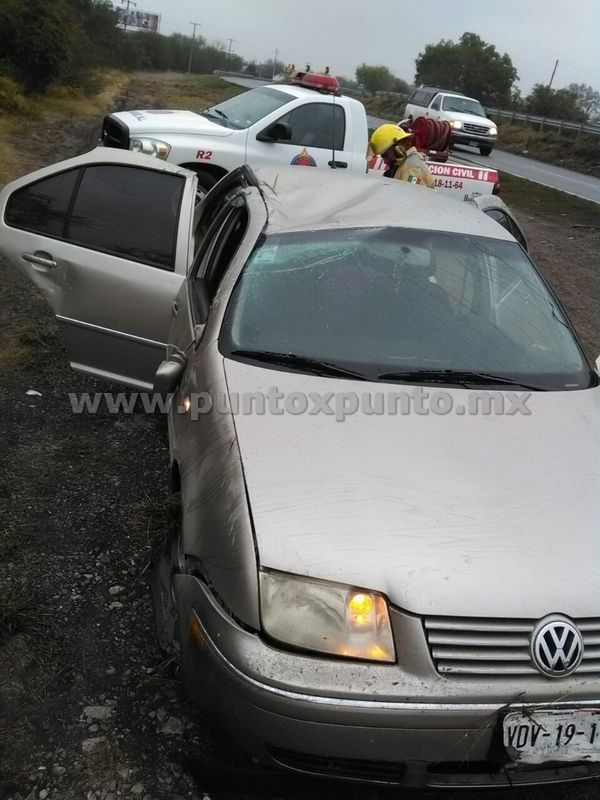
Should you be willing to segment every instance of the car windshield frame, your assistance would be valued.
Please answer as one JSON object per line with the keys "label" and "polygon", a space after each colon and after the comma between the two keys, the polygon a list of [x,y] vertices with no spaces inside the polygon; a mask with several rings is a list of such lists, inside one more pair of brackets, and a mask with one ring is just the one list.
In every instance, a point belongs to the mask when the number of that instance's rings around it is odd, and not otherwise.
{"label": "car windshield frame", "polygon": [[[558,299],[534,263],[517,242],[502,238],[393,226],[335,229],[329,228],[270,234],[263,238],[242,270],[229,296],[219,335],[219,350],[225,357],[271,369],[319,375],[316,365],[320,362],[327,366],[321,374],[354,373],[362,379],[372,381],[385,380],[405,382],[404,375],[409,375],[413,385],[445,382],[448,386],[464,386],[469,384],[469,373],[474,377],[472,383],[481,386],[488,376],[489,384],[504,389],[512,385],[530,390],[551,391],[563,391],[587,389],[598,385],[598,377],[592,368],[579,339]],[[248,301],[243,293],[249,294],[244,284],[251,280],[260,280],[261,273],[269,275],[269,263],[273,256],[271,250],[305,241],[314,243],[313,262],[305,263],[301,260],[274,269],[273,274],[283,275],[283,288],[286,293],[285,275],[321,267],[326,270],[347,253],[349,247],[362,247],[361,234],[369,243],[369,253],[372,260],[373,246],[390,247],[386,237],[397,235],[400,241],[410,242],[398,247],[398,253],[409,253],[410,262],[399,260],[393,270],[431,270],[432,253],[444,255],[444,246],[455,244],[460,257],[478,257],[482,260],[468,269],[487,274],[490,281],[488,319],[481,313],[471,314],[481,329],[467,327],[472,321],[463,322],[459,314],[457,326],[448,328],[458,343],[468,342],[470,336],[475,343],[483,336],[484,347],[489,345],[493,356],[495,349],[503,357],[502,348],[506,347],[509,358],[512,352],[522,358],[534,358],[517,337],[515,341],[507,334],[516,330],[518,336],[530,325],[537,331],[542,323],[548,325],[549,338],[533,343],[532,349],[548,350],[547,362],[540,356],[538,364],[555,368],[535,370],[516,369],[516,363],[509,369],[499,368],[492,357],[489,362],[468,361],[472,356],[467,348],[467,355],[451,353],[451,358],[442,359],[443,349],[435,351],[436,344],[432,338],[432,353],[425,358],[410,350],[410,335],[417,336],[412,330],[406,339],[382,339],[379,345],[391,343],[391,348],[405,349],[405,354],[389,356],[397,361],[369,360],[346,353],[333,354],[326,346],[336,342],[335,333],[320,351],[322,338],[314,338],[318,348],[313,350],[300,346],[291,339],[274,338],[259,347],[235,330],[246,312],[239,309]],[[326,242],[328,237],[337,237],[336,242],[339,252],[323,253],[314,260],[320,242]],[[518,315],[518,309],[527,307],[527,298],[519,303],[519,293],[532,293],[533,324],[529,319],[529,313]],[[397,305],[388,307],[383,315],[385,323],[395,324],[394,317],[401,316]],[[281,308],[288,296],[298,297],[293,288],[280,299],[275,292],[272,308]],[[364,339],[368,339],[370,331],[366,325],[363,331],[359,329],[355,341],[361,346]],[[441,276],[439,265],[435,266],[436,274],[425,276],[429,288],[437,283],[436,275]],[[500,317],[500,307],[512,294],[516,298],[501,309],[506,321],[503,328],[498,321]],[[428,263],[425,248],[417,246],[419,241],[432,243]],[[513,276],[506,269],[515,269],[514,280],[503,287],[502,282]],[[376,242],[378,232],[383,232],[382,242]],[[389,290],[382,290],[381,297],[389,297]],[[448,260],[456,258],[454,251],[450,250]],[[261,308],[269,307],[261,297]],[[268,314],[264,330],[269,331]],[[448,285],[446,276],[440,290]],[[341,281],[342,295],[347,284]],[[394,303],[403,296],[399,294],[394,296]],[[371,277],[371,288],[378,282]],[[372,263],[364,267],[372,271]],[[345,282],[349,273],[342,273]],[[433,328],[438,320],[432,317]],[[309,321],[306,331],[312,332]],[[422,266],[412,266],[420,260]],[[422,286],[424,276],[418,276]],[[306,343],[310,340],[303,331]],[[423,373],[423,379],[419,380],[419,372]],[[306,246],[308,256],[311,245]],[[389,259],[386,255],[385,260],[389,267]],[[452,324],[457,313],[453,312]],[[359,264],[358,272],[364,268]],[[516,305],[516,313],[511,304]]]}
{"label": "car windshield frame", "polygon": [[[219,125],[237,130],[246,130],[276,111],[280,111],[296,99],[293,95],[278,88],[268,87],[258,87],[250,91],[244,92],[215,105],[204,109],[200,113]],[[245,118],[243,122],[235,115],[241,113],[236,109],[242,109],[244,102],[253,113],[251,119]]]}
{"label": "car windshield frame", "polygon": [[[485,110],[479,101],[469,98],[457,96],[444,96],[442,104],[442,110],[459,113],[471,114],[487,118],[486,115]],[[455,107],[451,105],[452,103],[463,104],[471,104],[470,108],[465,108]]]}

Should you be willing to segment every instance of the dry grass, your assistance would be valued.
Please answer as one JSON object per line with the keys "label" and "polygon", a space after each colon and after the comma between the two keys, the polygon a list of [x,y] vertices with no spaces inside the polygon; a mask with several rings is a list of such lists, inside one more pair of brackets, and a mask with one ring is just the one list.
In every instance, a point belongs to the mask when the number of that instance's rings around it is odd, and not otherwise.
{"label": "dry grass", "polygon": [[30,321],[14,322],[9,329],[5,328],[0,329],[0,369],[10,369],[21,368],[30,362],[33,357],[37,334],[36,326]]}
{"label": "dry grass", "polygon": [[72,87],[58,86],[43,94],[22,95],[12,99],[16,100],[12,111],[4,111],[0,119],[0,184],[11,180],[22,172],[19,143],[23,136],[24,131],[31,132],[32,128],[39,128],[51,123],[58,119],[74,119],[85,116],[98,115],[105,111],[131,78],[126,74],[114,70],[97,73],[88,89],[77,89]]}
{"label": "dry grass", "polygon": [[199,109],[236,95],[246,90],[228,83],[213,75],[191,76],[178,73],[147,73],[132,75],[112,70],[97,74],[91,83],[91,88],[87,90],[64,86],[55,87],[46,94],[14,97],[13,110],[9,112],[5,110],[0,119],[0,184],[8,182],[32,167],[28,162],[24,163],[22,143],[23,132],[27,130],[29,141],[37,133],[38,138],[43,138],[45,127],[62,120],[76,121],[86,117],[100,116],[110,109],[116,98],[126,93],[128,84],[135,83],[136,107],[143,107]]}
{"label": "dry grass", "polygon": [[599,137],[581,136],[578,140],[572,135],[559,135],[555,132],[540,132],[530,127],[501,123],[499,127],[498,142],[499,149],[577,171],[586,174],[600,176],[600,141]]}
{"label": "dry grass", "polygon": [[502,172],[501,177],[502,192],[501,197],[511,208],[528,214],[545,215],[549,217],[559,218],[564,222],[565,216],[575,225],[579,225],[600,230],[600,204],[587,201],[561,191],[557,190],[514,176]]}
{"label": "dry grass", "polygon": [[216,76],[210,75],[185,75],[178,73],[145,74],[143,78],[150,101],[154,106],[184,109],[198,110],[237,95],[246,91],[244,88],[231,84]]}
{"label": "dry grass", "polygon": [[388,119],[394,122],[403,119],[408,97],[400,94],[398,97],[382,96],[362,95],[357,98],[362,102],[366,109],[368,114],[384,119]]}

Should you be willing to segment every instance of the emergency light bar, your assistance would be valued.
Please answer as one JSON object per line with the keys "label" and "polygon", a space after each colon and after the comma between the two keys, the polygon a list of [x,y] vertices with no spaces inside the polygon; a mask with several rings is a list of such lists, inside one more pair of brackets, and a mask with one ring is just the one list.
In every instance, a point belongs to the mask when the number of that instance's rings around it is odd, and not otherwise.
{"label": "emergency light bar", "polygon": [[290,83],[330,94],[340,95],[340,86],[336,77],[331,75],[324,75],[311,72],[305,72],[297,71],[290,77]]}

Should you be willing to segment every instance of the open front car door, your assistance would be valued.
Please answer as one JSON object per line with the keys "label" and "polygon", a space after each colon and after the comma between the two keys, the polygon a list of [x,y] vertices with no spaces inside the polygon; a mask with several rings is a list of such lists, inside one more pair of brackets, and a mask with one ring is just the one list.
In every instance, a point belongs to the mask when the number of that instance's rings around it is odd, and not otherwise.
{"label": "open front car door", "polygon": [[50,304],[63,334],[73,369],[142,389],[150,389],[156,369],[164,356],[174,300],[184,279],[193,250],[192,233],[196,187],[196,175],[177,166],[126,151],[99,148],[91,152],[38,171],[11,183],[0,194],[0,253],[34,282]]}

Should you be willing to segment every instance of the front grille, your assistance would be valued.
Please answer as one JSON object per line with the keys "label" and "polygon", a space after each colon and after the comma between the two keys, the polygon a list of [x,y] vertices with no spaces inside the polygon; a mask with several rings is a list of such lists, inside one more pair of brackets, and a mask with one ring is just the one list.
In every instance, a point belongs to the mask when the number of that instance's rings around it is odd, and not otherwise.
{"label": "front grille", "polygon": [[[424,621],[425,630],[431,655],[438,673],[445,675],[521,676],[541,676],[532,663],[530,653],[531,635],[540,620],[524,620],[472,618],[426,617]],[[584,641],[584,659],[575,674],[600,674],[600,618],[573,620],[581,631]]]}
{"label": "front grille", "polygon": [[479,135],[488,136],[490,130],[487,126],[475,125],[477,124],[463,123],[463,130],[468,133]]}
{"label": "front grille", "polygon": [[128,150],[130,143],[130,137],[129,130],[126,124],[110,115],[104,118],[102,129],[101,140],[104,146]]}

